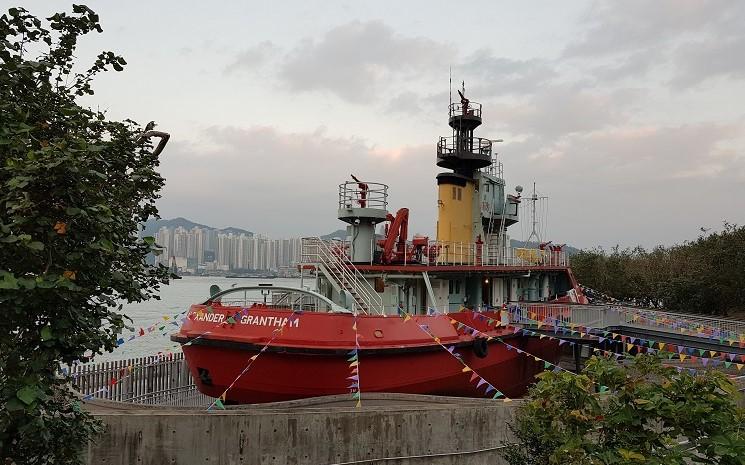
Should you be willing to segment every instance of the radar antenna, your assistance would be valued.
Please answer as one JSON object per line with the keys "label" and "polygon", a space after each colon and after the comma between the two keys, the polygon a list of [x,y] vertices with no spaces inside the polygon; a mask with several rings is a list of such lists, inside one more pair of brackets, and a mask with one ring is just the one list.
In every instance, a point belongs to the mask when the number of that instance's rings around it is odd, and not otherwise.
{"label": "radar antenna", "polygon": [[533,191],[531,197],[526,199],[531,205],[531,209],[532,231],[528,238],[526,242],[530,243],[533,238],[535,238],[535,242],[539,244],[541,243],[541,239],[537,229],[538,221],[536,217],[536,203],[539,201],[543,201],[549,198],[546,196],[538,196],[536,192],[536,184],[534,181],[533,186]]}

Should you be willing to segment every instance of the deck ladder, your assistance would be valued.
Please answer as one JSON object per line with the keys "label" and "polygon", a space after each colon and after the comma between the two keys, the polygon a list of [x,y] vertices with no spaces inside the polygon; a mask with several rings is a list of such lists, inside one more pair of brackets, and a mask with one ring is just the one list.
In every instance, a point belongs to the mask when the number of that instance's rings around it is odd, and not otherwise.
{"label": "deck ladder", "polygon": [[352,297],[355,303],[355,311],[359,310],[366,314],[374,313],[383,314],[383,299],[362,274],[349,259],[345,251],[341,248],[334,249],[325,241],[317,237],[302,238],[303,262],[315,265],[324,273],[338,291],[344,290]]}

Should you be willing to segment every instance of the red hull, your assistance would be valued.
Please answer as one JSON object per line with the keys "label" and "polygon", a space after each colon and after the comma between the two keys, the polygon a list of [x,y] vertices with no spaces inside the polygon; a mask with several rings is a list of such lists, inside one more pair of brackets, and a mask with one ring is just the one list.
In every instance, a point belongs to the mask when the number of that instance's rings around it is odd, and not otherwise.
{"label": "red hull", "polygon": [[[499,317],[493,313],[479,314],[463,312],[448,315],[416,316],[407,321],[397,317],[363,316],[354,317],[348,314],[304,313],[299,315],[296,322],[287,323],[278,335],[274,321],[282,322],[292,314],[289,310],[256,308],[214,307],[214,314],[203,314],[205,306],[193,306],[188,319],[173,339],[183,343],[192,340],[183,350],[199,390],[208,395],[218,398],[227,388],[226,401],[236,403],[262,403],[345,393],[350,383],[349,351],[355,348],[355,334],[359,334],[359,383],[361,392],[388,392],[479,397],[484,396],[484,385],[479,389],[469,381],[472,373],[464,373],[462,364],[434,340],[433,336],[446,346],[454,345],[465,363],[505,395],[515,397],[522,395],[543,367],[543,363],[526,354],[521,354],[495,339],[489,341],[486,357],[478,357],[473,348],[474,338],[451,324],[453,318],[481,331],[480,337],[500,337],[512,345],[552,363],[557,361],[559,351],[556,341],[518,336],[487,321]],[[226,324],[227,316],[237,312],[236,324]],[[241,375],[255,354],[259,354],[245,373]],[[218,320],[209,322],[200,319]]]}

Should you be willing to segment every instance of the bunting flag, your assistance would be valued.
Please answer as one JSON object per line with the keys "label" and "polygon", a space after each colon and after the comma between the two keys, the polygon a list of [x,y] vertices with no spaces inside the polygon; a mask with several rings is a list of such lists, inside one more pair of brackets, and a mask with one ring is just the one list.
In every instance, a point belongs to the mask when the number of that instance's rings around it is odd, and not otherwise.
{"label": "bunting flag", "polygon": [[[701,338],[706,338],[717,341],[721,344],[725,343],[730,346],[737,345],[741,348],[745,348],[745,334],[723,328],[705,325],[701,322],[691,321],[679,314],[673,315],[658,311],[650,310],[609,307],[610,310],[620,312],[623,321],[654,326],[663,326],[681,333],[695,336]],[[513,305],[507,309],[523,319],[527,315],[531,319],[535,319],[532,315],[538,315],[529,310],[525,311],[519,305]]]}
{"label": "bunting flag", "polygon": [[745,348],[745,334],[719,327],[704,324],[700,322],[690,320],[679,314],[669,314],[661,311],[619,307],[609,307],[610,310],[620,313],[625,321],[652,326],[665,327],[674,330],[676,330],[682,334],[688,334],[693,336],[715,340],[722,344],[726,343],[731,346],[738,344],[741,348]]}
{"label": "bunting flag", "polygon": [[[635,348],[640,352],[646,352],[652,354],[657,353],[670,359],[674,357],[680,358],[680,354],[684,354],[683,360],[690,359],[691,362],[700,363],[705,367],[710,361],[701,355],[708,352],[704,349],[679,345],[672,345],[661,342],[639,338],[627,337],[620,334],[611,332],[597,328],[588,327],[584,327],[588,336],[596,338],[600,342],[607,340],[618,340],[624,343],[624,350],[628,352]],[[556,335],[560,332],[564,334],[575,334],[571,329],[572,324],[564,327],[558,319],[548,318],[546,324],[553,325]],[[732,353],[712,351],[708,351],[710,358],[719,357],[723,362],[726,358],[733,362],[737,357],[741,357],[745,362],[745,354],[740,355]],[[521,331],[525,334],[540,337],[540,334],[523,328]],[[675,352],[664,352],[665,347],[675,350]],[[560,346],[564,343],[562,339],[558,338]],[[654,344],[658,346],[659,350],[653,349]],[[577,328],[583,328],[578,325],[573,325]],[[695,355],[698,351],[699,357]],[[606,337],[600,336],[601,333]]]}
{"label": "bunting flag", "polygon": [[[355,340],[355,348],[348,352],[349,358],[346,359],[349,365],[351,375],[348,378],[351,382],[349,386],[351,396],[354,401],[355,399],[355,408],[361,408],[362,403],[360,382],[359,359],[360,352],[359,347],[359,334],[357,328],[357,314],[354,314],[354,318],[352,328],[354,332]],[[403,321],[407,321],[405,317]]]}
{"label": "bunting flag", "polygon": [[[572,372],[541,358],[527,352],[517,347],[510,345],[497,336],[493,338],[505,345],[508,350],[514,350],[518,353],[531,358],[535,361],[543,363],[543,368],[546,369],[552,368],[552,371],[557,372],[565,371],[577,377],[577,374]],[[613,356],[618,360],[624,358],[623,354],[618,354],[600,349],[594,347],[593,351],[605,353],[609,356]],[[518,328],[521,333],[533,336],[536,336],[540,333],[523,328]],[[595,382],[594,383],[598,388],[598,392],[602,394],[608,392],[608,388]],[[593,328],[583,327],[588,332],[587,334],[594,337],[599,337],[589,333]],[[551,336],[546,336],[552,339],[558,339],[559,345],[562,343],[562,339]],[[637,338],[635,342],[648,343]],[[689,369],[689,371],[695,374],[697,370]],[[670,355],[673,356],[672,352]]]}
{"label": "bunting flag", "polygon": [[272,336],[262,347],[258,353],[251,356],[246,365],[237,376],[229,385],[218,398],[213,401],[207,408],[209,412],[213,407],[221,405],[225,402],[228,393],[237,382],[246,374],[262,353],[266,351],[278,336],[281,335],[286,325],[297,319],[302,312],[302,310],[293,310],[293,312],[281,326],[272,331]]}
{"label": "bunting flag", "polygon": [[[142,326],[138,329],[132,329],[132,332],[126,340],[122,337],[118,338],[116,342],[116,348],[124,344],[140,338],[157,330],[162,331],[168,326],[163,324],[160,325],[156,323],[147,327],[147,333]],[[180,315],[184,313],[183,311],[179,314],[177,314],[172,317],[168,317],[167,320],[170,320],[168,324],[176,326],[186,321],[186,318],[176,319]],[[161,317],[165,319],[167,316]]]}
{"label": "bunting flag", "polygon": [[[484,396],[496,390],[499,395],[492,396],[492,400],[500,397],[504,397],[503,402],[510,402],[512,400],[499,391],[490,383],[480,375],[471,367],[465,363],[461,356],[454,350],[454,346],[447,346],[443,345],[439,337],[435,336],[427,325],[417,324],[417,326],[421,331],[425,332],[428,336],[462,365],[461,373],[471,373],[469,379],[469,383],[474,384],[476,389],[480,389],[485,386]],[[451,318],[450,322],[458,327],[462,328],[466,327],[471,330],[471,334],[482,334],[477,330],[463,323],[459,323],[455,320]],[[408,316],[408,312],[405,314]],[[404,321],[408,321],[406,318]]]}

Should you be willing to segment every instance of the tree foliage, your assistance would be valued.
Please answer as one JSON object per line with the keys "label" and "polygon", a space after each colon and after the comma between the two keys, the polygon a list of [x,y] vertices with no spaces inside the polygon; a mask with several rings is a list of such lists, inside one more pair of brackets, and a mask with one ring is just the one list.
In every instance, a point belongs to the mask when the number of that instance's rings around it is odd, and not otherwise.
{"label": "tree foliage", "polygon": [[638,355],[629,366],[618,365],[614,360],[596,357],[590,358],[581,376],[565,372],[545,372],[530,392],[526,403],[519,408],[511,428],[519,443],[504,454],[510,464],[519,465],[573,464],[586,465],[678,465],[682,464],[745,465],[745,412],[736,406],[737,389],[721,372],[711,371],[695,376],[663,365],[655,355]]}
{"label": "tree foliage", "polygon": [[93,94],[92,81],[97,74],[112,69],[121,72],[126,60],[110,52],[102,52],[88,69],[77,70],[74,55],[79,38],[93,32],[102,32],[97,14],[85,6],[74,5],[72,14],[59,13],[47,18],[46,23],[21,8],[12,8],[0,18],[0,303],[3,312],[0,327],[0,457],[24,464],[78,463],[80,451],[96,430],[96,422],[80,408],[68,386],[70,380],[58,369],[114,348],[118,333],[126,326],[121,304],[151,298],[167,277],[167,269],[147,267],[144,257],[154,250],[154,238],[138,239],[137,226],[158,213],[154,204],[164,180],[156,171],[158,154],[135,121],[108,121],[103,113],[80,106],[76,98]]}
{"label": "tree foliage", "polygon": [[663,306],[669,310],[726,315],[730,311],[745,309],[745,228],[725,223],[723,231],[700,236],[696,241],[670,247],[658,247],[650,251],[640,247],[622,250],[616,247],[609,252],[599,249],[580,252],[572,258],[572,270],[582,284],[621,300],[632,300],[654,306]]}

